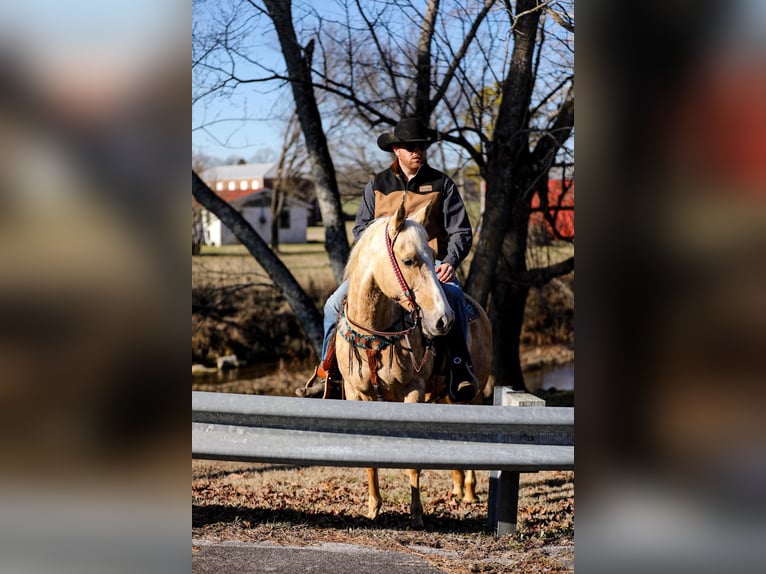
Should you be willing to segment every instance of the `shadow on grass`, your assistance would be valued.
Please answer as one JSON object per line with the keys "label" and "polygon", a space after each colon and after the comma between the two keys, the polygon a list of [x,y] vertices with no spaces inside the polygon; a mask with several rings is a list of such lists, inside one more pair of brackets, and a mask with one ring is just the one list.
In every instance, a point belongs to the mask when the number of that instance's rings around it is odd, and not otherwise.
{"label": "shadow on grass", "polygon": [[[409,531],[413,529],[409,514],[398,512],[382,512],[374,522],[364,516],[311,511],[305,512],[292,509],[282,509],[239,507],[216,505],[192,505],[192,528],[199,528],[215,524],[237,524],[244,528],[262,525],[276,525],[293,528],[297,527],[347,530],[351,529],[372,531],[391,530]],[[485,518],[460,518],[432,515],[425,515],[425,532],[472,534],[485,531]]]}
{"label": "shadow on grass", "polygon": [[204,478],[211,480],[223,478],[232,475],[246,474],[247,473],[262,474],[267,472],[283,470],[298,470],[304,468],[304,467],[298,465],[278,464],[263,466],[256,466],[241,468],[224,469],[214,472],[206,472]]}

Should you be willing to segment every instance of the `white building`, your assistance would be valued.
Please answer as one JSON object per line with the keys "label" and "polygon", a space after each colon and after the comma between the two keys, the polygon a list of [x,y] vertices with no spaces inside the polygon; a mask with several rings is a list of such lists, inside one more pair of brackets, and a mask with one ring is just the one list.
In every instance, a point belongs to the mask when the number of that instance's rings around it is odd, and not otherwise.
{"label": "white building", "polygon": [[[233,165],[219,166],[208,169],[200,174],[201,179],[218,195],[243,215],[250,224],[265,241],[269,241],[271,220],[270,206],[272,191],[272,186],[276,183],[277,163],[246,163]],[[278,234],[280,243],[306,243],[306,232],[311,205],[299,199],[288,196],[280,218]],[[203,238],[202,243],[206,245],[229,245],[238,243],[232,232],[222,224],[214,214],[203,209],[201,227]]]}
{"label": "white building", "polygon": [[[271,198],[273,191],[269,189],[263,189],[233,200],[230,203],[255,230],[264,241],[268,242],[270,238],[271,214]],[[310,204],[289,196],[285,200],[285,205],[279,217],[278,237],[280,243],[305,243],[307,239],[307,229]],[[238,244],[238,240],[230,230],[213,214],[204,209],[202,216],[202,220],[204,231],[204,244],[217,246]]]}

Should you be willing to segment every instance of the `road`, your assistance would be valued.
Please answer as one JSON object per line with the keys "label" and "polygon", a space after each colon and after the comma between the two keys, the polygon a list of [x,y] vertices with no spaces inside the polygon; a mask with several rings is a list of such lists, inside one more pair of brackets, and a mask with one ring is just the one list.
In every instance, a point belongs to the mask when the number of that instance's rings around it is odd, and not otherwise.
{"label": "road", "polygon": [[353,544],[325,543],[308,546],[282,546],[271,543],[215,542],[192,540],[192,574],[235,572],[239,574],[269,573],[290,574],[321,573],[336,574],[378,574],[384,572],[388,574],[446,574],[443,570],[436,569],[423,559],[408,553],[383,551]]}

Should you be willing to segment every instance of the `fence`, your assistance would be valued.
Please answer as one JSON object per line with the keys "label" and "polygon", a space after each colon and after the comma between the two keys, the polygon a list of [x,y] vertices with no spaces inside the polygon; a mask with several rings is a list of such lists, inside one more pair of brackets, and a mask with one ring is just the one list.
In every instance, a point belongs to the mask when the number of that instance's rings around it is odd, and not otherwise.
{"label": "fence", "polygon": [[[264,462],[282,464],[357,467],[491,470],[487,528],[501,535],[515,530],[518,493],[518,473],[574,468],[574,408],[529,406],[528,407],[415,404],[324,400],[202,392],[192,392],[192,458]],[[496,389],[496,402],[504,402],[502,389]]]}

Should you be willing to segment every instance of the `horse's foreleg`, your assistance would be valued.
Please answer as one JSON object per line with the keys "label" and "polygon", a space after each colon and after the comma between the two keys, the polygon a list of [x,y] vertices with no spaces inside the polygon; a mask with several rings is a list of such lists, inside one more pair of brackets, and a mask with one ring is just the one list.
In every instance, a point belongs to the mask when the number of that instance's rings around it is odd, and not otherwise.
{"label": "horse's foreleg", "polygon": [[408,472],[410,478],[411,494],[411,504],[410,506],[411,518],[414,528],[424,528],[423,517],[423,510],[420,495],[420,487],[419,483],[420,479],[420,469],[409,469]]}
{"label": "horse's foreleg", "polygon": [[369,510],[368,517],[372,520],[376,520],[382,505],[382,499],[380,494],[378,476],[378,468],[367,468],[368,478],[368,488],[369,492],[368,505]]}
{"label": "horse's foreleg", "polygon": [[462,499],[464,495],[464,470],[452,470],[453,483],[453,487],[452,494],[455,498]]}
{"label": "horse's foreleg", "polygon": [[470,503],[474,503],[478,501],[476,494],[476,478],[475,471],[470,469],[465,471],[461,470],[452,470],[453,482],[453,487],[452,494],[455,498],[462,499],[463,502]]}
{"label": "horse's foreleg", "polygon": [[478,502],[475,489],[476,489],[476,478],[475,471],[471,469],[465,471],[465,492],[463,498],[463,502],[469,503],[473,503]]}

